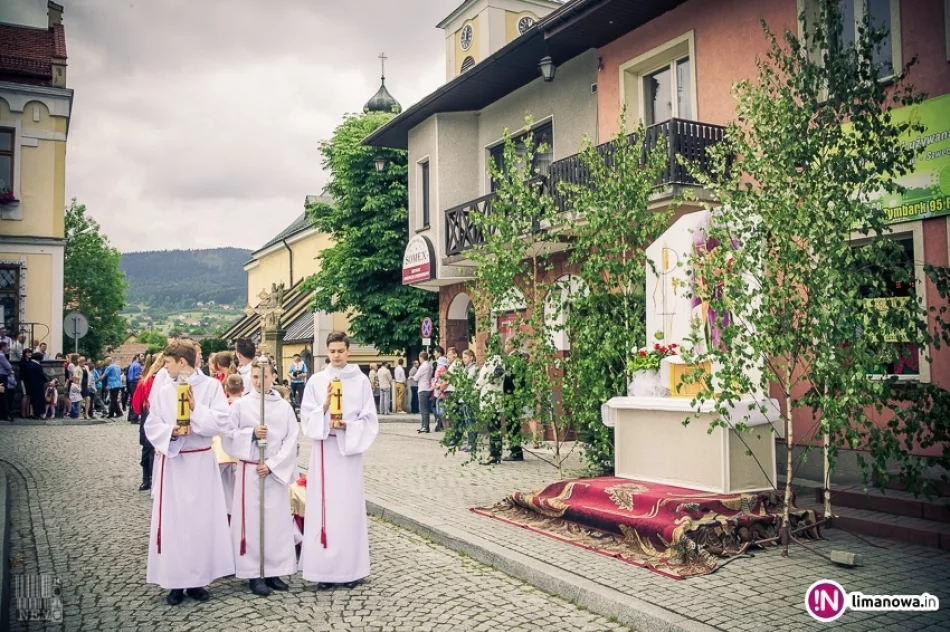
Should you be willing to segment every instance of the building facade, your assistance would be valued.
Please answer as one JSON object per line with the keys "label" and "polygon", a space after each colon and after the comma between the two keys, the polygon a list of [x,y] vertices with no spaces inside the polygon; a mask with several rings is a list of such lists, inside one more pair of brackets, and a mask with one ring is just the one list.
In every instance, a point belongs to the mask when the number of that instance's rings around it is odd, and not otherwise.
{"label": "building facade", "polygon": [[49,1],[47,29],[0,23],[0,320],[12,334],[25,329],[31,345],[46,341],[50,353],[60,352],[63,338],[63,291],[65,240],[65,158],[74,91],[66,86],[66,46],[62,6]]}
{"label": "building facade", "polygon": [[[478,3],[465,2],[439,26],[447,29],[447,83],[367,138],[366,144],[405,148],[409,151],[409,239],[404,266],[404,282],[440,293],[440,323],[445,343],[463,347],[475,340],[465,315],[471,306],[464,289],[473,265],[464,254],[480,240],[467,219],[474,213],[490,212],[491,192],[487,166],[505,128],[517,135],[525,112],[535,116],[534,129],[553,145],[546,179],[552,184],[569,169],[587,134],[597,143],[607,143],[621,131],[621,112],[625,110],[628,128],[644,123],[649,141],[652,129],[663,134],[671,160],[654,199],[663,206],[686,187],[703,196],[677,164],[677,153],[701,161],[706,147],[721,140],[726,125],[735,118],[734,83],[757,76],[756,59],[765,57],[768,47],[760,21],[765,20],[774,32],[801,32],[800,14],[815,15],[818,0],[763,0],[759,2],[684,0],[641,2],[573,0],[542,16],[529,28],[460,74],[456,30],[465,24],[479,24]],[[906,182],[911,198],[881,200],[893,217],[891,238],[903,240],[922,280],[924,264],[947,266],[950,257],[950,111],[950,0],[843,1],[846,39],[855,37],[866,11],[876,25],[887,25],[891,33],[879,55],[893,70],[917,56],[911,80],[929,99],[913,111],[897,111],[894,116],[922,116],[929,128],[923,137],[909,140],[927,147],[916,172]],[[925,381],[950,389],[950,352],[932,348],[933,362],[902,368],[900,379]],[[926,280],[914,288],[930,306],[940,308],[936,287]],[[806,436],[813,421],[804,409],[794,415],[796,436]],[[556,254],[554,277],[570,277],[572,269]],[[553,80],[542,76],[545,59],[555,66]],[[940,446],[916,453],[936,454]],[[504,314],[500,312],[496,326],[503,326]],[[696,208],[680,207],[677,215]],[[557,343],[567,350],[569,340]]]}
{"label": "building facade", "polygon": [[[293,361],[293,355],[299,354],[306,359],[311,369],[322,370],[325,358],[325,339],[331,331],[350,331],[348,314],[314,311],[310,308],[314,292],[305,287],[304,281],[319,271],[318,254],[334,245],[329,235],[319,232],[313,227],[306,214],[302,213],[287,227],[253,253],[244,266],[248,281],[248,305],[255,308],[261,300],[261,293],[271,292],[274,287],[282,285],[285,289],[283,309],[277,334],[282,337],[281,368],[283,375]],[[260,342],[260,319],[256,315],[242,317],[226,331],[223,337],[230,341],[244,337]],[[350,358],[352,363],[365,364],[387,360],[394,361],[396,356],[381,356],[373,346],[356,343],[353,347]],[[333,203],[328,197],[308,196],[307,202]]]}

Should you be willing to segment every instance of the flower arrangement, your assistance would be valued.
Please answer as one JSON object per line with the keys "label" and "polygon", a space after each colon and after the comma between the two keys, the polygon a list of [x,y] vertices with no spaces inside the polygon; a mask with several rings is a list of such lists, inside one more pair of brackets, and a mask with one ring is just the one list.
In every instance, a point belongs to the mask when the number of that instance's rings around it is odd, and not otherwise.
{"label": "flower arrangement", "polygon": [[0,187],[0,204],[9,204],[17,201],[14,195],[12,190],[6,187]]}
{"label": "flower arrangement", "polygon": [[678,345],[674,343],[667,346],[655,343],[653,349],[641,349],[630,359],[629,366],[631,372],[646,370],[651,370],[655,371],[659,369],[662,359],[670,356],[677,355],[677,351]]}

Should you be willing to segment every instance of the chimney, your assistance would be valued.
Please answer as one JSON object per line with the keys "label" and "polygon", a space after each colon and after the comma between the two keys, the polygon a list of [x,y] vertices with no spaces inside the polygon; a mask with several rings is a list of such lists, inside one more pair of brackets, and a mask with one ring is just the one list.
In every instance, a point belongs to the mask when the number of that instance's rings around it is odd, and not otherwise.
{"label": "chimney", "polygon": [[63,6],[52,1],[48,1],[48,28],[52,29],[56,26],[62,24]]}

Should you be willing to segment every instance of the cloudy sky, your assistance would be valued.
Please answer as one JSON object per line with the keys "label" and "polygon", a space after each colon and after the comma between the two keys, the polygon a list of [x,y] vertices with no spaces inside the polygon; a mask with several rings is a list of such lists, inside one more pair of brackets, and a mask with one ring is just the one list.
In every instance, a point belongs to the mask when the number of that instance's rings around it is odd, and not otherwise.
{"label": "cloudy sky", "polygon": [[[76,91],[67,154],[67,198],[77,197],[101,224],[114,245],[123,251],[230,246],[256,249],[300,214],[305,194],[320,193],[327,180],[318,151],[318,141],[328,138],[345,113],[358,111],[379,86],[379,52],[387,53],[387,88],[405,108],[444,83],[444,38],[435,25],[462,0],[62,0],[68,52],[68,85]],[[0,0],[0,21],[46,26],[46,0]]]}

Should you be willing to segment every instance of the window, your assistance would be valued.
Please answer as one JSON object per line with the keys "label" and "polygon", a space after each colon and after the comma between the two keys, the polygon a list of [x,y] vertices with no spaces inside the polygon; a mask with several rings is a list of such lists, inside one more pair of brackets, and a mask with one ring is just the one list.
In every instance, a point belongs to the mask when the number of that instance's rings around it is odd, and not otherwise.
{"label": "window", "polygon": [[[543,175],[547,173],[548,169],[553,161],[553,124],[549,122],[532,129],[535,152],[533,159],[531,178],[536,173]],[[505,170],[504,157],[504,141],[490,149],[490,158],[501,170]],[[513,139],[517,156],[523,156],[525,152],[525,146],[524,142],[529,132],[527,132],[514,138]],[[491,190],[495,191],[497,183],[492,179]]]}
{"label": "window", "polygon": [[[846,47],[855,45],[859,30],[862,26],[866,14],[872,27],[876,29],[886,29],[888,33],[874,52],[873,63],[881,65],[880,78],[892,77],[901,67],[899,8],[899,0],[837,0],[838,9],[842,17],[842,26],[840,31],[831,33],[831,46]],[[812,10],[817,10],[817,0],[809,0]]]}
{"label": "window", "polygon": [[[700,115],[697,97],[695,64],[697,59],[694,42],[696,33],[690,30],[620,64],[621,101],[628,109],[628,113],[633,114],[647,125],[656,125],[674,118],[693,120]],[[631,115],[629,123],[636,124],[636,118]]]}
{"label": "window", "polygon": [[0,317],[2,317],[2,324],[6,327],[8,332],[18,332],[20,271],[19,267],[3,266],[0,269]]}
{"label": "window", "polygon": [[429,162],[427,161],[420,164],[420,190],[422,221],[422,227],[427,229],[430,225],[430,181]]}
{"label": "window", "polygon": [[[906,234],[890,238],[896,243],[900,266],[904,271],[896,278],[885,279],[884,283],[874,288],[862,288],[862,293],[868,310],[886,310],[891,306],[915,299],[917,295],[917,290],[915,263],[915,247],[913,235]],[[920,349],[915,344],[904,342],[900,339],[900,332],[885,335],[886,344],[893,348],[887,360],[880,368],[877,374],[903,376],[911,378],[919,378],[921,371],[920,361],[921,357]],[[853,246],[860,249],[866,245]],[[878,278],[884,274],[882,270]]]}
{"label": "window", "polygon": [[6,189],[12,192],[14,188],[13,184],[14,170],[14,130],[7,128],[0,128],[0,189]]}
{"label": "window", "polygon": [[460,68],[460,72],[463,73],[470,69],[474,66],[476,62],[472,56],[467,56],[463,61]]}
{"label": "window", "polygon": [[669,64],[643,77],[644,121],[647,126],[662,123],[672,118],[692,119],[692,103],[689,56],[673,61]]}

